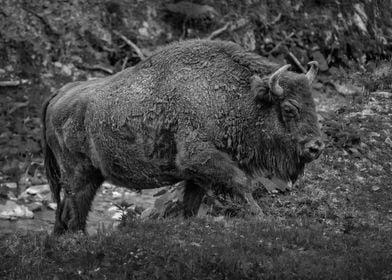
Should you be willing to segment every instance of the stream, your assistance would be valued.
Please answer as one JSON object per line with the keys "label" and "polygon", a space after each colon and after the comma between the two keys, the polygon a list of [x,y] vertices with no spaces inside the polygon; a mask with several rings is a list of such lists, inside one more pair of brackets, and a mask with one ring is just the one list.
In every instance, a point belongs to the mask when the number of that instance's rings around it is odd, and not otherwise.
{"label": "stream", "polygon": [[[153,195],[159,191],[159,189],[154,189],[142,190],[141,192],[131,191],[127,189],[111,185],[104,183],[97,192],[88,218],[86,231],[90,234],[95,234],[99,228],[114,228],[119,222],[114,216],[120,217],[121,211],[113,204],[119,204],[123,202],[144,208],[144,209],[152,207],[156,198]],[[12,234],[12,233],[20,231],[44,231],[51,232],[53,229],[55,217],[55,211],[44,206],[41,210],[34,211],[34,216],[32,219],[26,218],[20,218],[13,220],[0,219],[0,235]]]}

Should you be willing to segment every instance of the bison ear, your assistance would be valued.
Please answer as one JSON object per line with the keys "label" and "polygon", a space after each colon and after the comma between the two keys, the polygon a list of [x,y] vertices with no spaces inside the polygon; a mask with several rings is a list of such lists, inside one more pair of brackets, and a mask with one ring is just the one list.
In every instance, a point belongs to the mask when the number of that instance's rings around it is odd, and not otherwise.
{"label": "bison ear", "polygon": [[251,79],[251,92],[257,102],[265,102],[269,103],[272,101],[272,97],[270,91],[268,81],[267,79],[261,79],[258,75],[254,75]]}

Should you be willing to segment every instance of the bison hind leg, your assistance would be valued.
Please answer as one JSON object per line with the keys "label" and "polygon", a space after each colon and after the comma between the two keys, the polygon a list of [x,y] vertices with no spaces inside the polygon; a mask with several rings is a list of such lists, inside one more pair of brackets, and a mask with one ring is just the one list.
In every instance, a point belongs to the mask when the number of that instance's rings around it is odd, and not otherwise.
{"label": "bison hind leg", "polygon": [[64,197],[61,203],[58,203],[58,207],[56,211],[56,220],[54,230],[54,234],[61,234],[67,231],[74,232],[81,231],[85,231],[87,217],[91,207],[92,202],[98,189],[103,182],[104,178],[100,171],[91,166],[82,165],[78,165],[71,171],[63,176],[68,179],[67,184],[63,186],[65,192]]}
{"label": "bison hind leg", "polygon": [[98,189],[104,181],[104,178],[99,170],[91,168],[92,169],[84,169],[83,172],[80,172],[79,176],[75,176],[73,188],[74,190],[70,197],[71,211],[71,218],[68,222],[68,230],[75,232],[76,231],[85,231],[87,217],[91,207],[92,202]]}
{"label": "bison hind leg", "polygon": [[65,197],[63,200],[58,202],[56,211],[55,222],[53,233],[55,235],[60,235],[64,233],[68,230],[68,222],[70,219],[70,212],[69,214],[70,207],[66,206],[67,201]]}

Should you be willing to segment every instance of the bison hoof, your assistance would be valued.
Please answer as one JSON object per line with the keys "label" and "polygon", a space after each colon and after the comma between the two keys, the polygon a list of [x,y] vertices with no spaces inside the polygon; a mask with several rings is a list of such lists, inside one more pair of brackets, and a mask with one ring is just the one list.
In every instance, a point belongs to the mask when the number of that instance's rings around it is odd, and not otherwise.
{"label": "bison hoof", "polygon": [[263,217],[264,215],[263,211],[262,210],[258,204],[254,199],[251,193],[245,193],[244,196],[246,201],[249,206],[249,210],[250,214],[251,214],[258,217]]}
{"label": "bison hoof", "polygon": [[264,215],[263,211],[262,210],[259,205],[255,204],[257,205],[251,205],[249,206],[249,210],[250,214],[251,214],[258,217],[263,217]]}

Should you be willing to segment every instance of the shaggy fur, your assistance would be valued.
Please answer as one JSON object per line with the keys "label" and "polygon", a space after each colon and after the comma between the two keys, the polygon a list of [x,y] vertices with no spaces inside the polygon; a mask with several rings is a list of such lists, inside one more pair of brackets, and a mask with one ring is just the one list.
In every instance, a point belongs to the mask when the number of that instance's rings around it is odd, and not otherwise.
{"label": "shaggy fur", "polygon": [[[156,188],[186,179],[187,201],[192,193],[197,194],[193,200],[198,201],[203,192],[193,190],[198,187],[205,189],[214,185],[223,185],[237,193],[250,203],[253,212],[261,211],[249,194],[249,181],[261,172],[269,176],[277,176],[286,180],[296,180],[303,170],[305,162],[301,157],[303,144],[320,136],[316,121],[315,107],[308,82],[304,75],[288,72],[280,79],[280,85],[284,90],[284,96],[278,99],[267,92],[266,78],[280,67],[255,54],[246,52],[234,43],[203,40],[191,40],[169,45],[139,64],[109,77],[86,82],[69,84],[49,99],[44,108],[44,123],[45,161],[49,179],[55,199],[59,202],[60,187],[65,189],[65,197],[58,209],[55,228],[55,233],[61,233],[65,230],[84,230],[87,214],[96,191],[104,179],[129,188]],[[268,94],[269,98],[257,98]],[[286,105],[288,99],[294,105]],[[191,206],[193,213],[197,206]]]}

